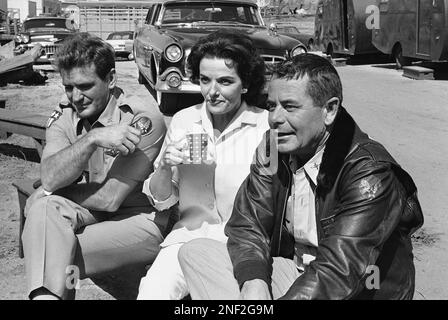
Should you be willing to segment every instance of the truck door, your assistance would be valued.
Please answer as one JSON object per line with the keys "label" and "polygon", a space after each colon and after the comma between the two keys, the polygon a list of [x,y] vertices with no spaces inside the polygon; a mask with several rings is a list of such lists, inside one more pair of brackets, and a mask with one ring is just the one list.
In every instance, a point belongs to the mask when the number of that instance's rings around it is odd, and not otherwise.
{"label": "truck door", "polygon": [[417,25],[417,55],[425,55],[430,56],[431,44],[432,12],[432,6],[433,0],[418,0]]}
{"label": "truck door", "polygon": [[342,0],[341,3],[340,11],[341,23],[341,31],[342,35],[341,44],[342,44],[344,49],[347,50],[349,49],[349,40],[350,42],[349,35],[349,26],[348,7],[347,0]]}

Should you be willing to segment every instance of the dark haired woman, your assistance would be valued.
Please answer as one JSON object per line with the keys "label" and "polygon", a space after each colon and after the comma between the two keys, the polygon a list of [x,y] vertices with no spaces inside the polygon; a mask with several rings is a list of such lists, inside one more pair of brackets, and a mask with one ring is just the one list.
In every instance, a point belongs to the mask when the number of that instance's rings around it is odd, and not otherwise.
{"label": "dark haired woman", "polygon": [[188,289],[177,259],[177,253],[183,244],[195,238],[210,238],[226,242],[224,227],[231,214],[235,196],[241,184],[248,174],[255,150],[261,140],[263,135],[269,128],[267,118],[269,112],[254,106],[262,91],[264,84],[265,65],[249,37],[238,32],[221,30],[201,39],[192,49],[188,59],[188,65],[192,73],[191,80],[199,85],[205,102],[180,111],[174,115],[159,156],[155,163],[155,171],[144,184],[144,191],[153,202],[156,208],[163,210],[179,203],[180,220],[161,245],[162,249],[145,277],[141,280],[138,299],[180,299],[188,295]]}

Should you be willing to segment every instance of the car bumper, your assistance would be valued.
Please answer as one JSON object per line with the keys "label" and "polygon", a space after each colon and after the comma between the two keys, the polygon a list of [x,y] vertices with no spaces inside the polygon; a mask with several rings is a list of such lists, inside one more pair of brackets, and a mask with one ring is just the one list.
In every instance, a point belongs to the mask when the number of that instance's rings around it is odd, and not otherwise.
{"label": "car bumper", "polygon": [[178,68],[173,67],[169,68],[160,75],[158,76],[156,84],[155,89],[163,93],[189,93],[191,94],[200,93],[200,86],[192,83],[188,77],[183,76]]}
{"label": "car bumper", "polygon": [[[196,94],[201,93],[200,86],[192,83],[189,78],[182,76],[180,72],[177,68],[170,68],[165,71],[162,75],[158,76],[157,81],[155,86],[155,90],[164,93],[175,93]],[[267,85],[271,78],[271,74],[266,74],[266,84],[263,90],[263,94],[267,92]],[[172,80],[172,77],[177,77],[176,81]],[[172,85],[175,81],[176,85]]]}
{"label": "car bumper", "polygon": [[[43,44],[41,43],[42,48],[41,51],[41,55],[37,58],[36,62],[41,63],[48,63],[54,61],[54,55],[59,45],[51,44]],[[36,44],[28,44],[26,45],[22,45],[17,48],[16,47],[15,53],[18,54],[25,52],[23,51],[28,51],[34,48]]]}
{"label": "car bumper", "polygon": [[129,53],[133,50],[130,49],[118,47],[119,48],[114,48],[114,51],[117,53]]}

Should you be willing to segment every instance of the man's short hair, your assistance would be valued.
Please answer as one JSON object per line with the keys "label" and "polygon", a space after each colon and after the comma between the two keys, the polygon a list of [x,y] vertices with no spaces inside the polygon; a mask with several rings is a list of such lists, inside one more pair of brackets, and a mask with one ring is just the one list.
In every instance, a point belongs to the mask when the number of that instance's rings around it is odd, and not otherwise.
{"label": "man's short hair", "polygon": [[339,76],[333,65],[326,59],[317,55],[308,53],[304,53],[279,63],[271,67],[271,70],[274,77],[290,80],[294,79],[296,80],[308,75],[309,81],[307,87],[307,92],[316,106],[323,106],[330,98],[335,97],[339,98],[341,104],[343,99],[342,88],[342,84]]}
{"label": "man's short hair", "polygon": [[96,36],[91,35],[88,33],[78,33],[65,39],[62,46],[59,47],[55,55],[55,65],[58,70],[70,70],[76,67],[82,68],[94,64],[97,74],[103,81],[107,75],[115,66],[115,52],[111,45]]}

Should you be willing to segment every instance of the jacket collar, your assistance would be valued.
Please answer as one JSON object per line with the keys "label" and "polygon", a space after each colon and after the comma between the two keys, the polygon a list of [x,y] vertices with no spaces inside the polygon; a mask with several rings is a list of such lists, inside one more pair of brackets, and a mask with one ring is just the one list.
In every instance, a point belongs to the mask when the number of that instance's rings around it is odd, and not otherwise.
{"label": "jacket collar", "polygon": [[[360,130],[353,119],[348,113],[345,108],[341,106],[337,115],[334,126],[329,138],[328,138],[317,178],[317,186],[325,190],[330,190],[333,186],[346,158],[352,150],[356,144],[363,140],[368,139],[368,136]],[[284,168],[285,166],[289,171],[288,161],[289,155],[280,155]],[[285,175],[280,171],[280,179],[284,182],[288,175]]]}
{"label": "jacket collar", "polygon": [[356,145],[362,140],[368,139],[367,135],[361,131],[344,107],[341,106],[334,125],[333,129],[327,142],[322,161],[317,179],[318,184],[322,189],[330,190],[333,186],[346,158]]}

